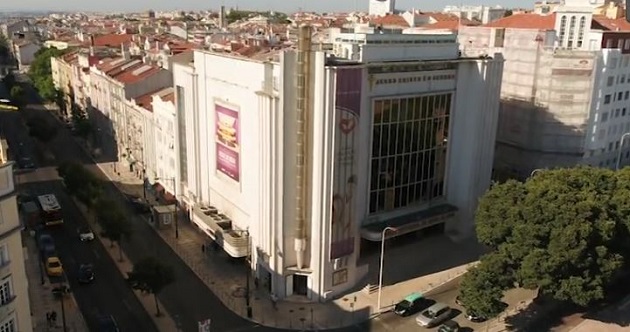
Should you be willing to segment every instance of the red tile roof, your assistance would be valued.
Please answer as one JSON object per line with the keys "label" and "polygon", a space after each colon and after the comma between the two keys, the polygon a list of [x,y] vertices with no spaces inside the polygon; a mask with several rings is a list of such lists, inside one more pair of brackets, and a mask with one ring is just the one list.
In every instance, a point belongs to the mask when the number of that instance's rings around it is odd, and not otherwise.
{"label": "red tile roof", "polygon": [[508,28],[525,29],[554,30],[555,26],[555,13],[550,15],[542,15],[531,13],[524,14],[520,14],[508,16],[489,23],[483,26],[488,27]]}
{"label": "red tile roof", "polygon": [[131,43],[133,36],[132,34],[109,34],[107,35],[98,36],[94,37],[94,46],[120,47],[122,43],[126,44]]}
{"label": "red tile roof", "polygon": [[[158,67],[143,63],[141,63],[127,68],[119,74],[113,77],[117,81],[124,84],[132,84],[147,78],[164,69]],[[146,70],[141,70],[142,67],[146,68]]]}
{"label": "red tile roof", "polygon": [[606,17],[602,15],[595,15],[593,19],[591,26],[592,29],[602,30],[609,31],[630,31],[630,23],[626,22],[625,16],[617,19],[611,19]]}
{"label": "red tile roof", "polygon": [[139,106],[151,112],[153,111],[152,100],[152,96],[158,91],[154,91],[147,94],[140,96],[135,99],[135,103]]}
{"label": "red tile roof", "polygon": [[376,26],[391,27],[396,27],[407,28],[410,26],[407,22],[402,16],[398,15],[390,14],[386,14],[388,15],[378,17],[374,17],[370,19],[370,23]]}

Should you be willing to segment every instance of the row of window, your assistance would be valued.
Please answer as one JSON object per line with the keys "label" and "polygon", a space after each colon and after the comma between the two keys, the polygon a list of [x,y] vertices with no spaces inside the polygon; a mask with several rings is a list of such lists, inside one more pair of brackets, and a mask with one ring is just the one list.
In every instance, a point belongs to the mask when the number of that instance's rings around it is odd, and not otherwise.
{"label": "row of window", "polygon": [[[610,119],[617,118],[621,116],[626,116],[627,110],[625,107],[620,109],[619,108],[615,110],[610,112]],[[609,113],[607,112],[603,112],[601,115],[601,121],[599,122],[603,123],[607,122],[609,118]]]}
{"label": "row of window", "polygon": [[368,67],[368,74],[390,73],[395,72],[416,72],[446,70],[452,70],[457,69],[457,64],[453,63],[440,62],[436,63],[426,62],[424,63],[407,64],[395,65],[387,65]]}
{"label": "row of window", "polygon": [[447,149],[446,144],[448,135],[449,117],[452,94],[440,94],[409,98],[378,100],[374,102],[370,180],[369,212],[374,213],[415,205],[442,197],[444,193],[444,178]]}
{"label": "row of window", "polygon": [[617,78],[615,81],[615,76],[608,76],[607,81],[607,87],[612,87],[615,83],[616,80],[616,84],[622,84],[626,83],[630,84],[630,76],[626,82],[626,75],[624,74],[621,75],[617,75],[616,78]]}
{"label": "row of window", "polygon": [[[579,26],[577,36],[577,41],[575,34],[577,22],[577,16],[572,16],[569,21],[566,15],[563,15],[561,18],[559,34],[559,40],[562,45],[566,45],[567,48],[571,48],[575,45],[578,48],[582,46],[586,22],[585,16],[581,16],[579,22]],[[565,36],[569,38],[566,38],[566,44],[565,41]],[[567,35],[567,29],[568,31],[568,36]]]}
{"label": "row of window", "polygon": [[442,75],[424,75],[412,77],[395,78],[383,79],[377,79],[375,82],[376,85],[387,84],[396,84],[416,82],[430,81],[447,80],[451,80],[455,79],[455,74],[444,74]]}
{"label": "row of window", "polygon": [[630,97],[630,91],[621,91],[615,94],[608,94],[604,96],[604,105],[607,105],[613,102],[624,100],[628,100]]}
{"label": "row of window", "polygon": [[400,40],[396,40],[385,39],[381,40],[367,40],[366,43],[369,44],[454,44],[456,41],[453,39],[418,39]]}

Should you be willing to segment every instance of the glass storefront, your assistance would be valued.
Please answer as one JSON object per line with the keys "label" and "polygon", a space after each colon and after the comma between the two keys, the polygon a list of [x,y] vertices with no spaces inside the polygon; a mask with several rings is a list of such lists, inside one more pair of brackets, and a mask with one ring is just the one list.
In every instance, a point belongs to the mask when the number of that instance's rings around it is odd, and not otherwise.
{"label": "glass storefront", "polygon": [[449,122],[452,94],[427,95],[407,98],[373,100],[373,126],[369,210],[370,214],[421,204],[444,196],[444,182]]}

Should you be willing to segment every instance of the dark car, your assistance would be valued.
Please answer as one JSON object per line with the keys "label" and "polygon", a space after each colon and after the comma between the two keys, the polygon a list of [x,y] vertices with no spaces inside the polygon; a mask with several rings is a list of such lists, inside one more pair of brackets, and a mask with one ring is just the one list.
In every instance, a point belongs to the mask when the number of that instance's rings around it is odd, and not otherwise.
{"label": "dark car", "polygon": [[471,310],[468,310],[466,313],[466,319],[467,319],[472,322],[478,323],[483,322],[487,320],[487,318],[480,315]]}
{"label": "dark car", "polygon": [[149,213],[151,211],[151,207],[149,203],[145,200],[141,198],[133,196],[129,196],[127,197],[132,207],[136,213],[145,214],[145,213]]}
{"label": "dark car", "polygon": [[36,167],[36,166],[32,158],[28,157],[21,157],[18,162],[19,167],[22,169],[35,169]]}
{"label": "dark car", "polygon": [[438,328],[438,332],[458,332],[460,331],[460,327],[458,323],[454,321],[450,320],[449,320],[445,322]]}
{"label": "dark car", "polygon": [[55,253],[55,246],[54,241],[51,235],[49,234],[43,233],[39,235],[37,243],[39,250],[43,257],[46,257]]}
{"label": "dark car", "polygon": [[98,317],[98,325],[99,327],[98,332],[118,332],[120,331],[115,320],[113,316],[109,315],[105,315],[107,316],[102,316]]}
{"label": "dark car", "polygon": [[17,200],[18,208],[21,208],[22,204],[26,203],[27,202],[34,202],[35,200],[35,199],[31,194],[24,192],[17,194]]}
{"label": "dark car", "polygon": [[95,276],[92,264],[81,264],[79,268],[78,279],[79,283],[85,284],[90,283],[95,280]]}
{"label": "dark car", "polygon": [[402,300],[395,305],[394,309],[394,313],[400,316],[408,316],[420,311],[432,305],[435,302],[426,298],[420,293],[415,292],[408,295]]}

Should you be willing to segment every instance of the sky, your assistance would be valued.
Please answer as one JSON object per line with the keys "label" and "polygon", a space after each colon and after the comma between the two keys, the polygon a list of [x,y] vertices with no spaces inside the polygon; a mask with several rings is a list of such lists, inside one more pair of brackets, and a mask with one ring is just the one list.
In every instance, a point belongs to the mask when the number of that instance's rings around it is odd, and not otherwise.
{"label": "sky", "polygon": [[[0,0],[0,11],[36,10],[41,11],[49,10],[56,11],[105,11],[109,12],[118,11],[144,11],[150,9],[158,11],[167,10],[192,10],[217,9],[222,5],[228,7],[236,7],[240,9],[263,10],[273,10],[285,12],[294,12],[299,10],[323,12],[330,11],[351,11],[358,10],[367,11],[368,5],[368,0],[176,0],[53,0],[21,0],[17,1],[7,0]],[[402,10],[414,8],[421,10],[440,10],[446,5],[473,5],[484,4],[484,0],[435,0],[429,1],[407,0],[398,0],[395,7]],[[533,3],[514,0],[485,0],[487,5],[501,5],[506,7],[521,6],[533,7]]]}

